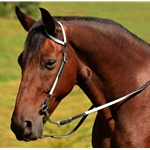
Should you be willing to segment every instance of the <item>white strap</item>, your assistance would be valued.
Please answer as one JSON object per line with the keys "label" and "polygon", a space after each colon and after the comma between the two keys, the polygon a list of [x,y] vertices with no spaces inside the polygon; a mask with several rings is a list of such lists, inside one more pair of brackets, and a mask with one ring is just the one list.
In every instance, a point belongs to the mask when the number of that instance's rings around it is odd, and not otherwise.
{"label": "white strap", "polygon": [[62,25],[58,20],[57,23],[61,26],[62,30],[63,37],[63,41],[62,41],[58,39],[57,39],[49,34],[46,29],[45,27],[45,29],[46,35],[53,41],[63,46],[66,46],[66,36],[65,31]]}

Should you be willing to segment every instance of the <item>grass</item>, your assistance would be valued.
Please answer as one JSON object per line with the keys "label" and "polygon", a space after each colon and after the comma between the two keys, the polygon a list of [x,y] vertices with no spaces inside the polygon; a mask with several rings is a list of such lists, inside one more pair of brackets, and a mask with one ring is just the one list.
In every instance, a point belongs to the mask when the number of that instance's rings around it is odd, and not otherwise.
{"label": "grass", "polygon": [[25,38],[26,33],[24,31],[21,27],[19,23],[16,22],[16,20],[10,19],[5,19],[1,18],[0,21],[4,23],[1,23],[0,26],[0,34],[1,32],[0,41],[0,78],[0,82],[5,82],[18,79],[20,78],[20,69],[17,63],[17,57],[19,54],[23,49],[23,45]]}
{"label": "grass", "polygon": [[[91,147],[91,136],[92,128],[94,120],[96,114],[90,115],[85,122],[75,134],[70,137],[63,139],[58,140],[49,138],[32,142],[23,142],[17,141],[14,135],[10,129],[10,123],[12,112],[14,108],[15,100],[17,93],[20,81],[21,75],[21,71],[17,63],[17,58],[23,49],[23,45],[26,37],[26,33],[17,20],[13,19],[4,18],[0,18],[0,83],[0,136],[1,134],[0,143],[0,147],[6,148],[7,147],[19,147],[24,148],[41,147],[59,147],[57,148],[66,147],[80,147],[82,148]],[[150,11],[150,2],[50,2],[41,2],[40,6],[45,8],[49,10],[52,15],[62,15],[93,16],[111,19],[121,24],[132,32],[150,43],[150,30],[149,32],[150,21],[149,17]],[[54,113],[51,119],[55,120],[59,120],[64,119],[77,114],[81,112],[85,111],[89,108],[91,104],[87,97],[83,93],[78,87],[75,87],[73,91],[63,100]],[[76,120],[70,124],[61,128],[55,126],[48,123],[45,126],[45,133],[58,135],[65,134],[71,131],[74,127],[77,122]],[[39,13],[39,19],[40,17],[40,11]]]}

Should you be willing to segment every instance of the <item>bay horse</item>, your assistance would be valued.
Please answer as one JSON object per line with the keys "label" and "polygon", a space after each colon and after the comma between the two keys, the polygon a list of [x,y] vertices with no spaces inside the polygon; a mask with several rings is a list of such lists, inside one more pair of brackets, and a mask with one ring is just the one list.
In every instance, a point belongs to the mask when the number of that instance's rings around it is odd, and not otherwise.
{"label": "bay horse", "polygon": [[[42,104],[48,105],[46,108],[50,116],[64,97],[69,94],[75,85],[78,85],[88,97],[95,107],[105,104],[134,91],[144,85],[150,78],[150,49],[149,44],[144,41],[119,24],[111,20],[91,17],[52,17],[48,11],[40,7],[41,15],[41,19],[37,21],[28,15],[24,13],[16,6],[16,13],[21,24],[28,33],[23,51],[17,59],[22,71],[22,77],[11,121],[11,128],[17,139],[27,141],[36,140],[43,135],[43,127],[47,120],[44,113],[41,113]],[[98,111],[93,128],[92,135],[92,147],[150,147],[150,87],[147,87],[144,91],[126,101],[120,102],[114,105]],[[48,101],[44,100],[48,97]],[[60,22],[57,21],[58,18]]]}

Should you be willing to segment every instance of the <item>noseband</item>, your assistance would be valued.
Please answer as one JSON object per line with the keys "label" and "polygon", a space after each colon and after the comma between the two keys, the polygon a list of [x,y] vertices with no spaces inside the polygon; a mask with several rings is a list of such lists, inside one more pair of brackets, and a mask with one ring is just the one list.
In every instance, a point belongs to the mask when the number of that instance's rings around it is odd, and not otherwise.
{"label": "noseband", "polygon": [[56,122],[51,120],[49,117],[48,109],[48,105],[50,100],[51,95],[52,95],[58,81],[63,69],[65,64],[67,61],[66,47],[67,45],[66,40],[66,36],[65,31],[62,25],[59,21],[57,21],[60,26],[61,26],[63,37],[63,41],[60,40],[48,34],[48,33],[45,27],[45,30],[46,34],[48,38],[49,38],[53,41],[60,45],[64,46],[63,52],[63,56],[60,67],[57,74],[52,86],[52,87],[49,92],[44,103],[41,108],[40,113],[42,115],[44,114],[48,121],[51,123],[58,125],[59,127],[63,125],[67,124],[78,118],[83,117],[74,129],[69,133],[65,135],[60,136],[46,135],[42,135],[40,138],[50,137],[60,139],[60,138],[64,138],[69,136],[75,132],[80,126],[89,114],[96,112],[103,109],[107,107],[109,107],[124,100],[128,100],[133,97],[140,93],[141,92],[147,87],[150,85],[150,81],[149,81],[140,88],[137,90],[124,96],[120,98],[105,104],[98,107],[94,108],[94,106],[91,106],[88,111],[85,112],[69,118],[68,119]]}

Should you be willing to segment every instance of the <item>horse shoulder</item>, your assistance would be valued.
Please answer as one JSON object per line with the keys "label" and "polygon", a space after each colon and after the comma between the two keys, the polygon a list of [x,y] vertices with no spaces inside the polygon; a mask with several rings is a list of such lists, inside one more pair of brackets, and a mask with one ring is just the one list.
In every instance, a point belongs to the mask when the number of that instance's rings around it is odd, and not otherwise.
{"label": "horse shoulder", "polygon": [[[101,83],[97,80],[98,78],[98,76],[86,65],[80,62],[77,80],[77,83],[80,87],[85,93],[91,101],[95,106],[96,107],[102,105],[106,103],[106,98],[105,100],[104,94],[101,88],[99,87]],[[112,115],[110,109],[111,108],[106,108],[100,111],[99,112],[96,118],[93,129],[92,138],[93,147],[110,147],[110,142],[111,135],[113,132],[115,123],[112,117]]]}

